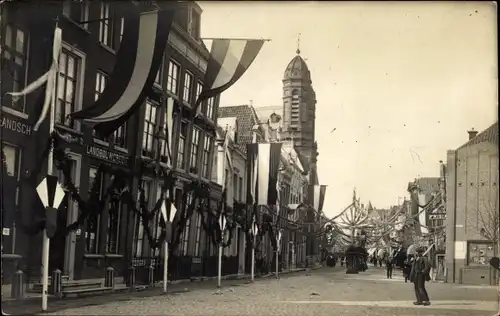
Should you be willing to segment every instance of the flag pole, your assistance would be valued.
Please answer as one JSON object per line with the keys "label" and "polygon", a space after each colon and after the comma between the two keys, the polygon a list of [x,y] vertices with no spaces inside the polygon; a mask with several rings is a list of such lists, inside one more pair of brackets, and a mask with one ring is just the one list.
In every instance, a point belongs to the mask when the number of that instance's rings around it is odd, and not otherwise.
{"label": "flag pole", "polygon": [[252,236],[253,240],[251,252],[251,282],[254,282],[254,278],[255,262],[255,254],[256,238],[256,234],[253,221],[252,222],[252,229],[251,227],[252,232]]}
{"label": "flag pole", "polygon": [[[219,243],[218,256],[218,287],[220,290],[221,286],[221,279],[222,261],[222,239]],[[221,239],[223,238],[224,232],[222,229],[221,234]]]}
{"label": "flag pole", "polygon": [[[48,303],[48,285],[49,263],[49,258],[50,240],[47,235],[47,230],[45,227],[42,234],[43,241],[42,242],[42,273],[43,277],[42,284],[42,311],[46,311]],[[49,141],[51,142],[48,155],[47,162],[47,175],[53,175],[53,156],[54,150],[52,141],[51,137],[55,129],[55,106],[56,84],[56,76],[54,73],[53,76],[48,78],[53,80],[52,84],[53,88],[50,105],[49,128]],[[50,67],[54,67],[54,63],[59,62],[54,60],[52,61],[53,65]],[[51,70],[53,71],[57,71],[57,67]],[[56,21],[56,29],[58,28],[58,24]]]}

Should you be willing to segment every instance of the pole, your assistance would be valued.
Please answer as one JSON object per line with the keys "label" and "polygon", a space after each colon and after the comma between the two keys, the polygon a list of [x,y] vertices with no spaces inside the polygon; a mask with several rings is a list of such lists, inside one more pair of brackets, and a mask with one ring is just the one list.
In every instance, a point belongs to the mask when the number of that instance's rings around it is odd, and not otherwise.
{"label": "pole", "polygon": [[278,247],[280,246],[277,246],[275,258],[276,264],[275,262],[276,276],[277,281],[279,278],[279,264],[278,260],[279,258],[279,254]]}
{"label": "pole", "polygon": [[253,241],[254,241],[252,245],[251,254],[251,282],[254,282],[254,278],[255,262],[255,242],[256,238],[255,237],[255,233],[253,236]]}
{"label": "pole", "polygon": [[222,247],[222,243],[219,243],[218,258],[218,287],[220,290],[221,286],[221,279],[222,261],[222,252],[223,248]]}
{"label": "pole", "polygon": [[[48,302],[48,285],[49,263],[49,258],[50,240],[47,235],[47,231],[45,227],[42,233],[42,274],[43,278],[42,283],[42,311],[46,311]],[[54,131],[55,111],[55,99],[56,91],[55,83],[56,77],[55,75],[53,81],[54,90],[51,97],[50,113],[49,124],[49,137],[51,137]],[[53,175],[53,146],[50,146],[47,161],[48,159],[47,174],[49,175]]]}
{"label": "pole", "polygon": [[166,293],[167,293],[168,281],[168,264],[169,250],[169,246],[168,241],[165,241],[164,248],[164,264],[163,283],[163,292]]}

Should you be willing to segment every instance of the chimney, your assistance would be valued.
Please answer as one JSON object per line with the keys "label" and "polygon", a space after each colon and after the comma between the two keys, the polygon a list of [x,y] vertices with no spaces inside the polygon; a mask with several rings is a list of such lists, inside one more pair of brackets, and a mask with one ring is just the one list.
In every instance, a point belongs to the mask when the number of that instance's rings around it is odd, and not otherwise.
{"label": "chimney", "polygon": [[477,136],[478,132],[479,131],[475,131],[474,128],[470,128],[472,129],[468,131],[469,136],[469,140],[471,140]]}

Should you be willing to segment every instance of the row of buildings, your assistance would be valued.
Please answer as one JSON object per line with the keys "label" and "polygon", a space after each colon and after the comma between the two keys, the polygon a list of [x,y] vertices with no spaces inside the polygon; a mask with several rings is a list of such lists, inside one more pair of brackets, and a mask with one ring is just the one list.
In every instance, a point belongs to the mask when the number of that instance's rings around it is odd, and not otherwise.
{"label": "row of buildings", "polygon": [[442,281],[469,284],[495,284],[497,280],[497,273],[489,264],[490,258],[499,256],[500,234],[500,216],[499,205],[498,122],[481,132],[473,130],[468,131],[468,140],[458,148],[447,152],[447,160],[440,162],[439,176],[418,178],[408,183],[409,196],[398,209],[399,218],[391,235],[394,245],[401,245],[406,249],[415,245],[430,247],[429,252],[433,260],[435,278]]}
{"label": "row of buildings", "polygon": [[[314,139],[315,96],[308,68],[298,52],[286,69],[283,81],[284,104],[271,114],[262,116],[250,105],[219,107],[219,95],[202,103],[201,115],[192,121],[194,103],[201,89],[210,53],[200,37],[201,7],[195,2],[187,2],[178,7],[161,67],[151,92],[138,112],[108,138],[99,138],[89,126],[67,118],[67,114],[93,103],[106,86],[120,44],[123,24],[117,2],[99,1],[66,1],[44,6],[44,10],[55,10],[60,17],[59,26],[62,30],[63,47],[57,84],[56,130],[74,140],[66,145],[66,151],[71,160],[72,179],[85,199],[102,163],[132,174],[140,165],[144,167],[141,177],[132,176],[128,179],[133,195],[137,197],[139,184],[143,189],[151,208],[158,199],[162,180],[157,174],[155,164],[145,164],[157,159],[162,166],[166,153],[158,143],[163,141],[158,132],[166,124],[165,103],[174,102],[173,164],[175,171],[175,202],[180,210],[183,192],[190,181],[200,179],[210,187],[210,207],[216,209],[221,199],[223,165],[221,155],[223,133],[232,132],[230,146],[235,168],[227,172],[233,176],[234,198],[239,201],[246,200],[246,143],[282,141],[282,202],[285,206],[298,205],[306,200],[308,184],[317,184],[317,146]],[[32,209],[40,203],[35,189],[27,180],[38,166],[43,144],[48,138],[48,125],[46,121],[36,133],[33,127],[42,90],[17,101],[5,95],[7,91],[18,91],[42,75],[50,63],[49,30],[41,27],[28,11],[38,11],[37,5],[19,5],[15,2],[4,2],[2,6],[1,24],[2,54],[0,134],[2,142],[2,229],[2,258],[5,276],[19,267],[33,277],[40,274],[41,234],[31,235],[28,228],[34,222]],[[161,252],[150,248],[141,219],[124,204],[112,211],[107,204],[102,212],[69,234],[58,234],[51,241],[50,270],[59,269],[70,279],[103,277],[106,266],[114,266],[120,273],[130,266],[145,267],[160,261]],[[201,217],[196,211],[188,221],[175,256],[171,260],[173,277],[192,277],[194,262],[203,262],[203,267],[195,273],[207,275],[216,273],[216,251],[202,227]],[[305,261],[306,237],[301,231],[303,216],[289,207],[283,207],[280,217],[285,232],[283,242],[282,261],[284,266],[291,267]],[[237,226],[232,244],[225,251],[223,273],[248,273],[249,261],[244,232]],[[80,213],[76,202],[67,197],[59,211],[58,225],[65,226],[74,223]],[[99,184],[102,192],[112,182],[113,173],[106,173]],[[264,241],[266,248],[271,243]]]}

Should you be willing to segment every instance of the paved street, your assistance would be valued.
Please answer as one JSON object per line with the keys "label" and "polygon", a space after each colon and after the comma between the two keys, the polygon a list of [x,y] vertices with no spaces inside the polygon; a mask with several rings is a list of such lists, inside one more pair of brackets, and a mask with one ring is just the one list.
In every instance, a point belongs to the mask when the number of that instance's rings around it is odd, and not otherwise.
{"label": "paved street", "polygon": [[432,300],[432,306],[413,306],[414,297],[412,284],[404,282],[398,270],[392,280],[385,279],[383,268],[372,268],[357,275],[346,275],[342,269],[338,267],[334,269],[324,268],[314,271],[310,277],[302,273],[290,274],[277,281],[271,278],[259,280],[252,285],[242,281],[226,281],[223,289],[219,292],[212,288],[205,286],[199,288],[193,287],[186,292],[163,296],[110,298],[110,302],[93,306],[89,298],[89,305],[60,310],[50,315],[232,315],[385,315],[433,315],[446,316],[477,315],[492,316],[497,309],[496,290],[491,287],[468,287],[452,284],[432,283],[428,284],[428,290]]}

